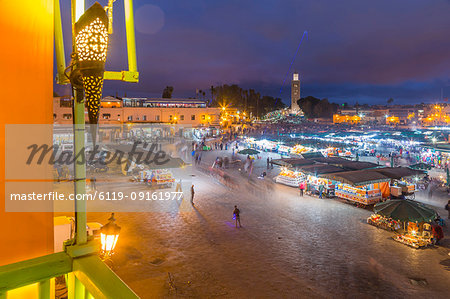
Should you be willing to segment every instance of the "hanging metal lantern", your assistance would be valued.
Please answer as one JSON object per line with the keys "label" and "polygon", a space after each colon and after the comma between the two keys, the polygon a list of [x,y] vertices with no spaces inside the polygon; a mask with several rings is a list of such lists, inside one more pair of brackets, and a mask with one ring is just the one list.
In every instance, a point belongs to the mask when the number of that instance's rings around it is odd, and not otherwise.
{"label": "hanging metal lantern", "polygon": [[116,220],[114,216],[114,213],[112,213],[108,223],[103,226],[100,230],[101,240],[101,256],[105,259],[111,257],[114,252],[115,247],[120,233],[121,227],[116,224],[115,223]]}
{"label": "hanging metal lantern", "polygon": [[75,44],[78,64],[76,68],[80,71],[85,95],[86,105],[88,112],[89,121],[90,125],[98,123],[99,111],[103,85],[103,77],[105,69],[105,63],[107,55],[108,35],[108,17],[103,7],[97,1],[83,14],[75,24]]}

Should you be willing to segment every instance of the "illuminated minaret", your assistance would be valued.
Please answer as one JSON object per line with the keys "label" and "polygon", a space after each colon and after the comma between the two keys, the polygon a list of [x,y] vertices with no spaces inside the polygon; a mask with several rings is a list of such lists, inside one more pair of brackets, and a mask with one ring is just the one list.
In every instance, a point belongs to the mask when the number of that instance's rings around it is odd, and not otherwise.
{"label": "illuminated minaret", "polygon": [[300,108],[297,102],[300,98],[300,83],[299,76],[297,72],[294,72],[293,77],[293,79],[291,83],[291,113],[298,113],[300,110]]}

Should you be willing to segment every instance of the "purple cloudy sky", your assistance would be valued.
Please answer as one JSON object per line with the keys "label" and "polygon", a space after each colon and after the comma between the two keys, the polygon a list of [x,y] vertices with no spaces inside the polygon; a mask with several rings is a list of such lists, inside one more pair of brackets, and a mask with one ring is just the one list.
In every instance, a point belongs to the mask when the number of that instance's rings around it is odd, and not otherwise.
{"label": "purple cloudy sky", "polygon": [[[235,83],[245,88],[254,88],[263,94],[282,97],[286,103],[289,99],[289,82],[284,86],[280,95],[280,89],[303,33],[308,31],[308,39],[303,40],[290,72],[297,70],[302,80],[302,96],[311,95],[337,102],[384,103],[391,96],[397,103],[426,102],[439,100],[442,88],[445,96],[450,97],[450,0],[273,0],[188,0],[134,0],[138,66],[141,80],[137,85],[110,81],[105,83],[104,95],[117,93],[121,96],[126,92],[128,96],[160,96],[165,85],[174,85],[174,96],[187,97],[195,95],[195,88],[208,89],[211,85]],[[118,70],[126,68],[125,34],[122,1],[115,2],[114,34],[110,39],[107,70]],[[68,13],[63,13],[66,41],[70,39]],[[67,43],[66,52],[68,57],[70,47]]]}

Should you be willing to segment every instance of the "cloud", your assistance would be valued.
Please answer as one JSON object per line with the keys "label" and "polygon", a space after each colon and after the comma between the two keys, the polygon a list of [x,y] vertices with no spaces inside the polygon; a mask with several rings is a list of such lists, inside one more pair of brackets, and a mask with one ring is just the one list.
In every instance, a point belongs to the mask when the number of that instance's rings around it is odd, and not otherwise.
{"label": "cloud", "polygon": [[[244,0],[213,1],[207,0],[173,1],[163,0],[143,1],[136,1],[136,35],[138,67],[140,74],[140,84],[105,83],[105,91],[114,93],[116,89],[128,90],[128,94],[159,94],[166,85],[174,85],[176,96],[188,96],[193,94],[196,88],[207,88],[213,84],[235,83],[255,88],[274,96],[279,96],[278,92],[303,32],[308,30],[308,40],[303,42],[291,71],[298,70],[302,79],[303,93],[340,100],[352,99],[356,96],[382,102],[390,93],[402,98],[417,100],[439,94],[440,85],[450,81],[450,1],[438,0],[380,0],[371,2],[356,0],[285,0],[281,1],[265,0],[256,1]],[[119,70],[127,68],[122,6],[116,5],[114,22],[115,31],[111,38],[107,67],[111,70]],[[281,95],[285,101],[289,101],[289,93],[285,86]]]}

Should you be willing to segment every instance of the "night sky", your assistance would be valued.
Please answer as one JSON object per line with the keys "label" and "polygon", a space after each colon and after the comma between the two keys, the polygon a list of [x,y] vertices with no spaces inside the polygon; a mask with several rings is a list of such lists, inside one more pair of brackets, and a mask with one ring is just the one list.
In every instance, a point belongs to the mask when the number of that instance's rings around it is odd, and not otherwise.
{"label": "night sky", "polygon": [[[445,97],[450,97],[450,0],[379,0],[375,1],[353,0],[229,0],[225,1],[205,0],[166,0],[154,1],[134,0],[138,67],[141,77],[139,84],[123,83],[111,81],[105,83],[104,95],[135,96],[160,97],[166,84],[174,86],[174,97],[184,97],[195,96],[195,89],[209,90],[211,85],[226,84],[237,84],[244,88],[253,88],[265,95],[280,97],[287,103],[290,97],[289,81],[294,70],[299,72],[302,82],[302,97],[309,95],[337,102],[384,104],[388,98],[393,97],[396,103],[432,102],[440,99],[443,88]],[[107,70],[126,69],[126,53],[125,30],[122,0],[117,0],[114,5],[114,34],[110,37]],[[63,21],[66,42],[66,57],[70,54],[70,13],[69,3],[62,3]],[[306,30],[308,35],[303,40],[292,66],[288,79],[279,93],[302,36]],[[54,88],[59,93],[67,93],[65,88]],[[104,6],[107,1],[98,1]]]}

